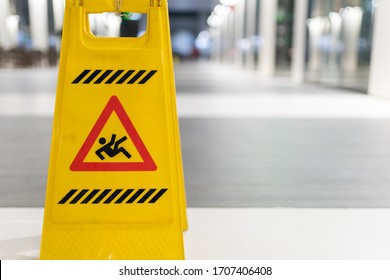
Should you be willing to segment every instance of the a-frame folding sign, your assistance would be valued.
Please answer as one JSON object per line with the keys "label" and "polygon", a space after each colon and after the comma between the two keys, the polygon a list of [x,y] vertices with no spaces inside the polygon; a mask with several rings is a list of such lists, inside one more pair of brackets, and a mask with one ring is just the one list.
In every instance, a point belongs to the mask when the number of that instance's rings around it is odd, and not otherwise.
{"label": "a-frame folding sign", "polygon": [[[186,227],[185,196],[178,123],[176,110],[175,91],[166,0],[122,0],[122,7],[117,7],[112,0],[85,0],[81,1],[67,0],[61,53],[47,188],[41,251],[41,259],[184,259],[183,231]],[[137,12],[147,18],[146,32],[139,38],[95,37],[90,30],[89,14],[104,12]]]}

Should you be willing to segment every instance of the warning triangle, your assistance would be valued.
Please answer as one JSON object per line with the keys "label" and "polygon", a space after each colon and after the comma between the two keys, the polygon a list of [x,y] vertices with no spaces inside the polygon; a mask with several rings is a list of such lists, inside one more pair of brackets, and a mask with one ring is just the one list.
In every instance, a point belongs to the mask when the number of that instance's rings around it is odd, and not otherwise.
{"label": "warning triangle", "polygon": [[[71,171],[155,171],[157,167],[143,142],[119,100],[116,96],[112,96],[96,122],[70,167]],[[138,152],[143,161],[137,162],[85,162],[86,157],[90,153],[91,149],[107,122],[114,112],[116,114]]]}

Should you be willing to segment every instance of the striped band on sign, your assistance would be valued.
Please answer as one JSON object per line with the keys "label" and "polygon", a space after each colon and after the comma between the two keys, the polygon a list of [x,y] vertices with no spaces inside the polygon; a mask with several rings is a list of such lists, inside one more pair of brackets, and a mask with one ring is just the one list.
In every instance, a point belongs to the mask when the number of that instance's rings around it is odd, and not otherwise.
{"label": "striped band on sign", "polygon": [[121,70],[105,69],[96,69],[94,70],[90,69],[86,69],[81,72],[72,82],[72,84],[138,84],[142,85],[147,83],[158,71],[156,70],[127,70],[119,69]]}
{"label": "striped band on sign", "polygon": [[82,205],[89,204],[131,204],[135,203],[140,204],[153,204],[159,201],[163,195],[169,190],[165,188],[160,189],[152,188],[150,189],[72,189],[62,197],[58,204],[69,204],[73,205],[78,204]]}

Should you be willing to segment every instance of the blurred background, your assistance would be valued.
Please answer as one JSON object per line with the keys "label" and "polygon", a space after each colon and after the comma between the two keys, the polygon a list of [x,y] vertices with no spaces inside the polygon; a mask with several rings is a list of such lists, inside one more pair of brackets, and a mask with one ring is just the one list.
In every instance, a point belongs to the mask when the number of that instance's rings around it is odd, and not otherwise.
{"label": "blurred background", "polygon": [[[175,62],[194,60],[211,60],[224,62],[248,69],[256,69],[264,76],[289,75],[299,82],[306,81],[367,92],[373,33],[375,10],[379,4],[378,0],[255,0],[169,0],[172,45]],[[60,49],[64,7],[64,0],[0,0],[0,68],[38,67],[51,67],[57,65]],[[96,36],[141,36],[146,27],[146,19],[141,15],[133,14],[122,20],[113,14],[90,15],[91,29]]]}

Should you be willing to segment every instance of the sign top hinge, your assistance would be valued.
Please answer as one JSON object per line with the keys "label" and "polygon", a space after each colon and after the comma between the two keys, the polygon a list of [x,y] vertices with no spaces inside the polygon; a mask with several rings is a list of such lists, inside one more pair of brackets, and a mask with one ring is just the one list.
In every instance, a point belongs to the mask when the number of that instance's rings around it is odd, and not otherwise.
{"label": "sign top hinge", "polygon": [[153,7],[161,7],[162,5],[162,0],[150,0],[150,6]]}
{"label": "sign top hinge", "polygon": [[73,0],[73,6],[77,6],[75,5],[79,6],[83,6],[84,3],[83,2],[85,1],[81,0]]}

